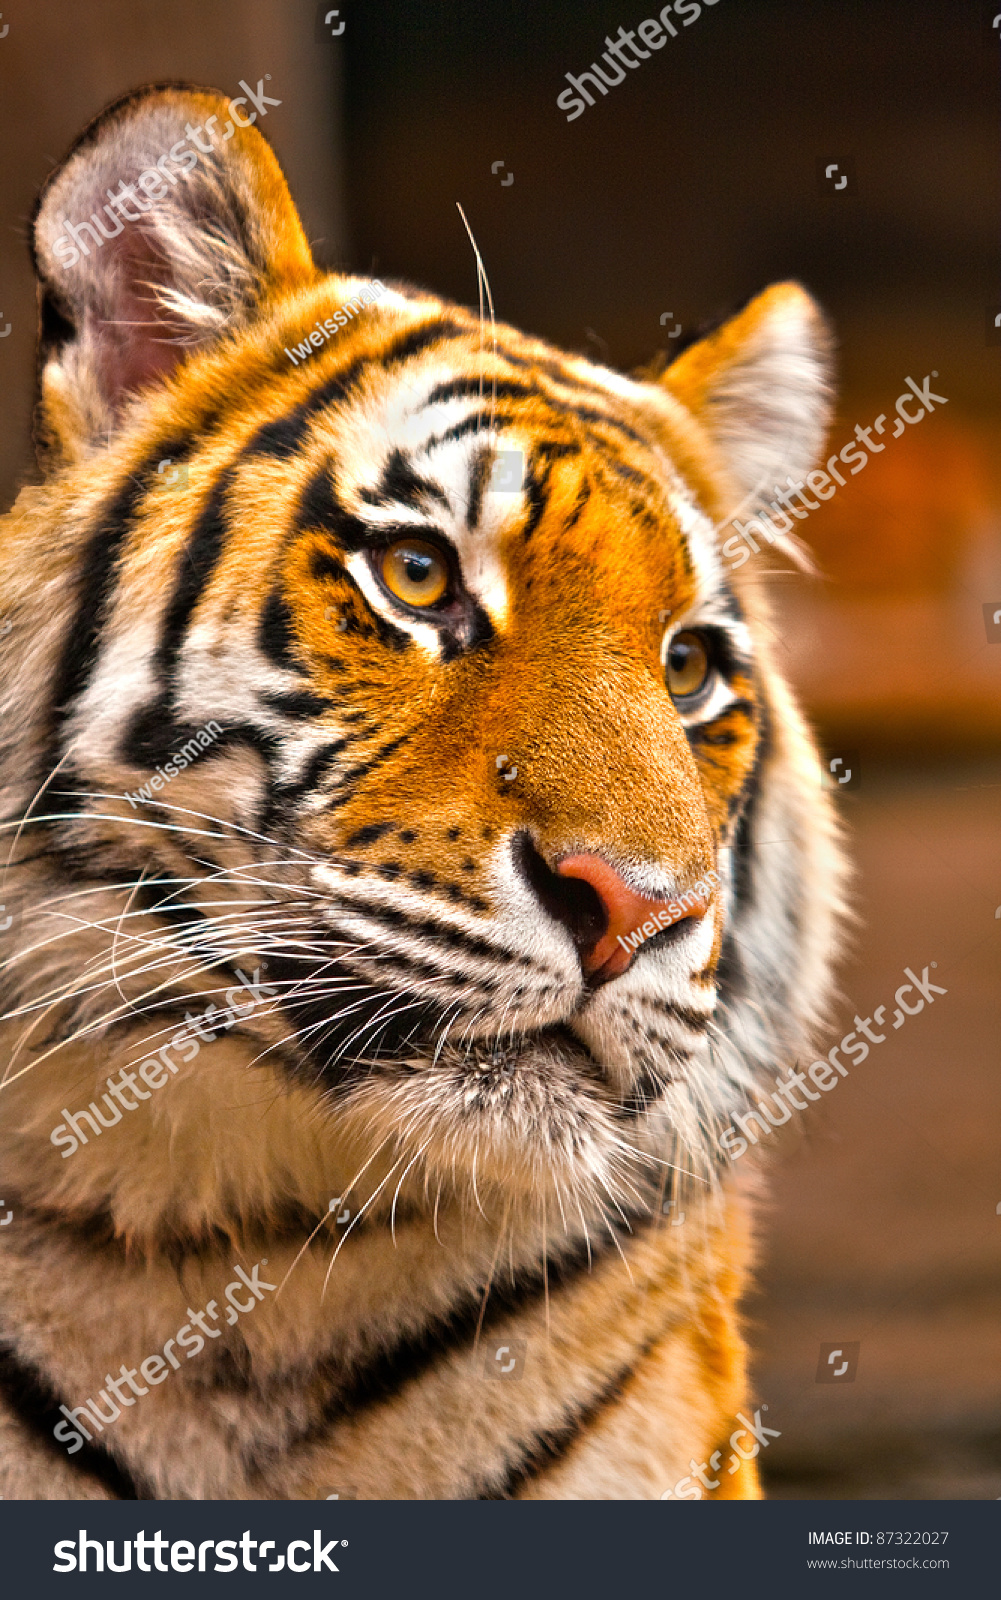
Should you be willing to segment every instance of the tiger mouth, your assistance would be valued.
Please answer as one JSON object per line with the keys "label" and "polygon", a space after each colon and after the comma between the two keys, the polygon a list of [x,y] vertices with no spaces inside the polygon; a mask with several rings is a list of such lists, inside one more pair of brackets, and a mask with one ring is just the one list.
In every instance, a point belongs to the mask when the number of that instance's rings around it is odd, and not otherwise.
{"label": "tiger mouth", "polygon": [[546,1076],[546,1069],[558,1066],[562,1073],[570,1072],[580,1086],[598,1092],[598,1096],[615,1117],[631,1121],[643,1115],[662,1099],[665,1092],[684,1074],[647,1059],[638,1060],[627,1084],[623,1084],[571,1029],[567,1024],[552,1024],[505,1045],[491,1044],[485,1040],[473,1041],[465,1052],[453,1054],[449,1065],[457,1066],[468,1079],[473,1094],[486,1097],[493,1091],[513,1088],[523,1074]]}
{"label": "tiger mouth", "polygon": [[605,1070],[581,1039],[565,1024],[552,1024],[505,1044],[491,1043],[486,1040],[473,1040],[462,1055],[472,1071],[501,1076],[512,1074],[532,1056],[542,1057],[532,1065],[545,1065],[545,1056],[551,1052],[557,1053],[560,1065],[574,1067],[585,1076],[605,1081]]}

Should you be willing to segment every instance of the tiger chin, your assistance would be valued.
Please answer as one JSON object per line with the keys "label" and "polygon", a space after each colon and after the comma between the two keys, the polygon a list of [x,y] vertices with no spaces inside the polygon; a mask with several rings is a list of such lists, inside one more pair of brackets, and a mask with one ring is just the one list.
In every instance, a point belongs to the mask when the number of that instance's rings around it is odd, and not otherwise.
{"label": "tiger chin", "polygon": [[[844,881],[838,839],[809,732],[776,666],[758,559],[736,574],[720,549],[727,523],[815,465],[829,412],[829,337],[817,307],[797,284],[777,284],[666,367],[630,379],[409,286],[319,270],[268,142],[216,93],[173,86],[139,90],[92,123],[47,183],[33,224],[40,311],[39,483],[24,489],[3,523],[3,938],[0,1123],[0,1494],[9,1498],[655,1499],[723,1447],[750,1401],[739,1307],[751,1260],[756,1175],[720,1142],[764,1074],[805,1053],[827,1006]],[[756,1463],[723,1469],[706,1498],[758,1498]]]}

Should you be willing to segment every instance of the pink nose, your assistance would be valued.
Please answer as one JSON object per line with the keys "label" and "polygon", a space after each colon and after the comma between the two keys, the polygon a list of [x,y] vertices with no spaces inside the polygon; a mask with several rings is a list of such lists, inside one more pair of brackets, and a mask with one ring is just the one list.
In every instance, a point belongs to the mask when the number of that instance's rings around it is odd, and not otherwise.
{"label": "pink nose", "polygon": [[607,918],[607,926],[603,934],[592,944],[581,949],[581,962],[585,975],[590,978],[599,975],[602,982],[620,975],[630,966],[634,950],[640,949],[647,939],[665,927],[689,918],[699,919],[706,913],[708,901],[685,908],[676,901],[653,899],[642,896],[633,891],[607,862],[595,855],[581,854],[564,858],[555,869],[558,875],[579,879],[585,882],[598,894]]}

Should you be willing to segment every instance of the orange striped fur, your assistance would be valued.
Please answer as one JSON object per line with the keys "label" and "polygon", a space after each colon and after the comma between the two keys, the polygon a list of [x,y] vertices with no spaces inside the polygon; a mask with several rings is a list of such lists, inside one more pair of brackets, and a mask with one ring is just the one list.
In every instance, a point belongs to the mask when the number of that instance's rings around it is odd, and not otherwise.
{"label": "orange striped fur", "polygon": [[[39,486],[25,489],[4,521],[3,896],[12,921],[1,970],[0,1174],[13,1219],[0,1250],[0,1493],[5,1497],[657,1498],[724,1444],[749,1398],[738,1304],[750,1267],[755,1177],[729,1165],[718,1139],[768,1068],[805,1050],[826,1003],[843,868],[809,733],[772,659],[766,604],[754,573],[735,579],[719,557],[719,525],[818,454],[827,412],[827,339],[819,312],[798,285],[778,285],[660,374],[629,379],[399,283],[378,297],[366,280],[317,269],[276,161],[257,128],[237,129],[173,182],[135,187],[192,124],[224,127],[225,100],[175,86],[139,91],[88,129],[43,193],[34,230],[42,312]],[[149,207],[73,265],[59,239],[120,181]],[[630,953],[619,935],[713,871],[721,885]],[[710,1497],[757,1497],[756,1465],[747,1460]],[[272,1285],[234,1318],[239,1269]],[[80,1431],[89,1399],[107,1420]],[[287,356],[319,327],[310,356]]]}

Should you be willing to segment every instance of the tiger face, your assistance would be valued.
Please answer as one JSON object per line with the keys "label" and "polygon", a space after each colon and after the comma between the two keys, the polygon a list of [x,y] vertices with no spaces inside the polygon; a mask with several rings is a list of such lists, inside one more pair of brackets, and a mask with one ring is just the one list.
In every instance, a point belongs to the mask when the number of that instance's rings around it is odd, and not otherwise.
{"label": "tiger face", "polygon": [[[836,899],[833,832],[808,734],[771,662],[765,605],[752,576],[737,583],[719,549],[726,520],[814,465],[827,415],[827,337],[817,308],[796,284],[778,285],[659,374],[627,378],[412,288],[323,273],[314,264],[274,156],[255,128],[220,137],[226,103],[212,94],[148,90],[105,113],[50,181],[35,224],[43,325],[41,432],[47,481],[26,493],[36,579],[21,578],[28,518],[15,512],[5,557],[35,687],[13,709],[28,762],[6,778],[22,858],[43,856],[83,912],[67,930],[65,904],[35,906],[33,951],[52,996],[44,1027],[84,1041],[113,1038],[123,1018],[158,1046],[185,1008],[259,966],[273,998],[245,1024],[251,1066],[288,1094],[347,1182],[363,1171],[372,1205],[422,1204],[444,1189],[480,1206],[540,1205],[602,1216],[609,1206],[648,1207],[681,1177],[706,1185],[726,1158],[717,1141],[766,1064],[803,1043],[823,1001]],[[186,124],[216,124],[194,168],[178,173],[158,160]],[[271,1153],[268,1198],[304,1199],[294,1160]],[[197,1125],[198,1098],[164,1100],[163,1117]],[[137,213],[100,207],[121,179]],[[18,956],[7,987],[30,971]]]}

